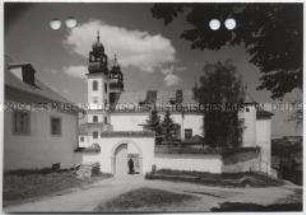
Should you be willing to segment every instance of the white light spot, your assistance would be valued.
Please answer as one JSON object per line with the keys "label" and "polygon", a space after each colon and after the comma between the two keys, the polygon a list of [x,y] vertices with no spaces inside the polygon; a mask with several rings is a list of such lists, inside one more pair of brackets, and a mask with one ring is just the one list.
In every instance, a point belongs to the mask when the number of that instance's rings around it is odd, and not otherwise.
{"label": "white light spot", "polygon": [[212,19],[211,21],[210,19],[209,25],[210,29],[216,31],[214,30],[218,30],[220,28],[221,24],[219,20],[217,19]]}
{"label": "white light spot", "polygon": [[61,21],[58,19],[54,19],[49,22],[50,27],[54,30],[56,30],[60,29],[61,25]]}
{"label": "white light spot", "polygon": [[236,20],[232,18],[228,18],[230,19],[226,19],[225,22],[225,27],[229,30],[233,30],[236,26]]}
{"label": "white light spot", "polygon": [[65,23],[68,28],[73,28],[77,26],[77,20],[74,18],[72,17],[70,17],[66,19]]}

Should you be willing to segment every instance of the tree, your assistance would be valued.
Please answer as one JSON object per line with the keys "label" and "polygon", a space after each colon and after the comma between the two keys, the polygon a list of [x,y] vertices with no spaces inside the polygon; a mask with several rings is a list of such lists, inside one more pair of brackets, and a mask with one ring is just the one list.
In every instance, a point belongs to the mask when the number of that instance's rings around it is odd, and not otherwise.
{"label": "tree", "polygon": [[200,87],[195,86],[193,89],[195,99],[201,104],[205,105],[204,130],[206,144],[216,148],[227,148],[240,147],[242,139],[241,137],[242,133],[242,123],[238,117],[238,112],[244,103],[245,95],[243,85],[241,81],[241,77],[237,75],[236,68],[230,60],[223,63],[221,62],[214,64],[206,64],[203,69],[204,71],[204,75],[200,77]]}
{"label": "tree", "polygon": [[174,123],[171,117],[171,114],[169,110],[167,110],[164,117],[162,122],[161,125],[163,131],[162,134],[165,141],[169,141],[173,140],[175,135],[176,131],[178,125]]}
{"label": "tree", "polygon": [[154,108],[153,108],[150,113],[149,118],[150,119],[146,120],[146,125],[144,125],[144,129],[145,128],[154,132],[155,134],[155,142],[156,144],[160,144],[162,140],[162,136],[161,138],[162,133],[161,122],[160,117],[157,110]]}
{"label": "tree", "polygon": [[[174,4],[168,3],[156,3],[151,10],[153,15],[156,19],[163,19],[166,25],[168,24],[181,13],[185,16],[186,21],[192,27],[182,31],[181,38],[191,42],[191,48],[203,50],[207,48],[217,50],[227,45],[233,46],[238,45],[244,45],[250,57],[249,62],[257,66],[261,73],[261,83],[257,89],[266,89],[272,92],[272,99],[279,99],[294,89],[302,89],[303,73],[302,69],[303,57],[303,4],[276,3],[244,4],[208,4],[190,3],[186,4],[178,3]],[[209,20],[217,18],[222,22],[229,17],[235,18],[238,24],[235,30],[230,31],[223,27],[217,31],[210,30],[208,26]]]}

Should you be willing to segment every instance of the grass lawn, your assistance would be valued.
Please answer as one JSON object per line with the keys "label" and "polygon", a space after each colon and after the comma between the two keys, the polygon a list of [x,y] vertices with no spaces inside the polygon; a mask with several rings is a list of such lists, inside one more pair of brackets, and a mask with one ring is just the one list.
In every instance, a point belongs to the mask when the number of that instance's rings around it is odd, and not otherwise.
{"label": "grass lawn", "polygon": [[185,194],[180,194],[172,192],[156,189],[149,188],[143,187],[145,188],[140,188],[123,194],[116,198],[105,203],[98,205],[95,209],[95,211],[106,212],[124,212],[131,211],[129,212],[136,211],[163,211],[161,207],[171,207],[175,208],[180,205],[187,201],[191,201],[199,199],[197,197]]}
{"label": "grass lawn", "polygon": [[40,170],[18,170],[6,173],[4,173],[3,192],[3,205],[5,206],[22,202],[33,199],[39,197],[53,195],[57,194],[59,195],[64,192],[68,192],[70,188],[82,187],[86,185],[90,184],[98,180],[105,179],[112,176],[109,174],[101,174],[97,176],[92,177],[91,179],[83,180],[77,178],[75,172],[72,170],[59,170],[44,169]]}
{"label": "grass lawn", "polygon": [[265,206],[260,205],[252,203],[248,203],[230,202],[225,202],[220,205],[220,207],[216,208],[216,207],[211,209],[212,212],[258,212],[263,211],[270,212],[274,212],[279,211],[277,212],[286,211],[302,211],[302,203],[292,203],[280,204],[276,204]]}
{"label": "grass lawn", "polygon": [[153,174],[151,173],[146,175],[146,179],[156,179],[167,180],[177,182],[188,182],[197,183],[210,186],[233,187],[246,187],[244,186],[257,187],[279,186],[283,184],[280,180],[273,179],[266,176],[253,173],[228,173],[216,174],[204,172],[190,171],[185,171],[165,169],[160,169]]}
{"label": "grass lawn", "polygon": [[271,212],[282,212],[289,211],[293,212],[302,211],[303,207],[303,190],[301,189],[295,189],[293,194],[286,197],[287,198],[280,199],[277,203],[270,205],[265,206],[257,204],[252,203],[230,202],[224,202],[218,207],[211,208],[211,211],[216,212],[258,212],[262,211]]}

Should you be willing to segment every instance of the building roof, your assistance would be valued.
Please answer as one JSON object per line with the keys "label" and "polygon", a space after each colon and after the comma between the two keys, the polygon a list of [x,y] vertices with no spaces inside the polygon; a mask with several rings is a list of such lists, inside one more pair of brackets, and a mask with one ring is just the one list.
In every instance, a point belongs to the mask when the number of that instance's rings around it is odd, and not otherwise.
{"label": "building roof", "polygon": [[25,64],[12,65],[7,68],[6,66],[5,71],[5,78],[4,76],[5,82],[5,95],[6,99],[13,100],[18,97],[23,97],[19,94],[25,94],[23,93],[29,94],[29,100],[26,99],[28,98],[23,98],[25,103],[27,101],[40,102],[57,102],[71,105],[79,110],[80,110],[78,107],[74,106],[74,104],[70,101],[45,84],[36,77],[35,78],[35,84],[33,85],[28,84],[23,81],[15,75],[10,71],[10,68],[14,68],[28,66],[33,66],[29,63],[23,63]]}
{"label": "building roof", "polygon": [[[138,91],[134,92],[123,92],[120,96],[118,103],[120,104],[131,103],[138,104],[139,102],[143,102],[146,98],[147,92],[149,91]],[[176,91],[170,91],[156,90],[157,94],[156,103],[159,104],[164,104],[169,103],[171,99],[175,99],[176,93]],[[197,101],[193,99],[193,95],[192,90],[183,90],[183,99],[182,103],[197,103]]]}

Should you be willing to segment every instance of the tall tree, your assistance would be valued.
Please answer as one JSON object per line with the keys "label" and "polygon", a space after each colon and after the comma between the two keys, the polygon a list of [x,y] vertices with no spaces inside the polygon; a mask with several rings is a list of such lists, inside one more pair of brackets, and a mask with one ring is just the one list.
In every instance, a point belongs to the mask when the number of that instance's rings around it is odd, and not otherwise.
{"label": "tall tree", "polygon": [[[286,94],[297,88],[302,90],[303,73],[302,69],[303,57],[303,3],[267,3],[229,4],[221,3],[217,4],[197,3],[190,3],[186,4],[178,3],[174,4],[170,3],[158,3],[153,6],[152,11],[153,17],[159,19],[163,19],[166,25],[168,24],[181,13],[188,24],[188,29],[184,29],[180,37],[191,42],[191,48],[203,50],[207,48],[217,50],[227,45],[244,45],[250,56],[249,61],[258,67],[261,73],[261,83],[258,89],[266,89],[271,91],[273,100],[281,98]],[[226,18],[234,17],[237,22],[237,27],[233,31],[228,30],[222,25],[221,29],[214,31],[210,30],[208,24],[211,19],[219,19],[222,23]]]}
{"label": "tall tree", "polygon": [[161,122],[161,126],[163,130],[163,132],[162,133],[165,141],[169,141],[173,140],[176,133],[176,130],[178,125],[174,123],[174,122],[171,117],[171,114],[169,110],[167,110],[163,119],[162,124]]}
{"label": "tall tree", "polygon": [[203,69],[204,75],[200,77],[200,87],[194,87],[193,91],[195,99],[200,103],[205,105],[204,130],[206,142],[209,145],[215,148],[227,148],[240,147],[242,139],[241,137],[242,133],[242,123],[238,117],[238,112],[245,99],[245,94],[241,78],[236,72],[236,68],[230,60],[225,62],[219,62],[215,64],[206,64]]}
{"label": "tall tree", "polygon": [[150,113],[149,118],[150,119],[146,120],[146,124],[144,125],[144,129],[145,128],[154,132],[155,134],[155,142],[156,144],[160,144],[162,141],[162,133],[161,122],[160,117],[157,110],[154,108],[153,108]]}

